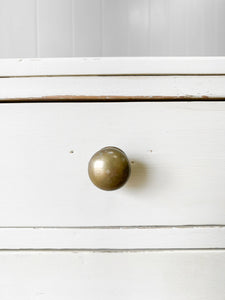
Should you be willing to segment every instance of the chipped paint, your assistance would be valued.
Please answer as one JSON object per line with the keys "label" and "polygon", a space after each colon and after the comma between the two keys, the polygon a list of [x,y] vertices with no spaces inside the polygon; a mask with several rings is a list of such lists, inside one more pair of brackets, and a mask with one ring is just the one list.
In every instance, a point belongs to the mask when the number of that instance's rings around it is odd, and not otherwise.
{"label": "chipped paint", "polygon": [[88,101],[101,102],[114,102],[119,101],[117,102],[130,101],[213,101],[211,100],[220,101],[225,101],[225,96],[217,97],[212,97],[204,95],[196,97],[191,95],[173,96],[117,96],[100,96],[78,95],[57,95],[55,96],[30,97],[18,98],[0,99],[0,103],[13,102],[84,102]]}

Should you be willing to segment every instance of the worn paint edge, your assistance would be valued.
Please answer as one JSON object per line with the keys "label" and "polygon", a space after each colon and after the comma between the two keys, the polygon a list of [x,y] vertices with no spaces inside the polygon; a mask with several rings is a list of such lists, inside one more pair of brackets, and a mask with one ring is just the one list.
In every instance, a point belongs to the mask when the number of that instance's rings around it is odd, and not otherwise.
{"label": "worn paint edge", "polygon": [[53,96],[30,97],[12,98],[8,98],[0,99],[0,103],[6,103],[11,102],[9,103],[24,102],[86,102],[90,101],[97,102],[118,102],[116,101],[122,102],[131,101],[129,102],[136,101],[209,101],[213,100],[218,101],[225,101],[225,96],[208,96],[204,95],[198,96],[187,95],[177,96],[156,96],[158,95],[152,96],[122,96],[106,95],[102,96],[78,95],[59,95]]}
{"label": "worn paint edge", "polygon": [[4,78],[8,79],[13,78],[11,79],[18,78],[41,78],[45,77],[49,78],[66,77],[112,77],[147,77],[151,76],[164,77],[172,77],[176,76],[189,77],[187,76],[196,77],[200,77],[198,76],[205,77],[210,76],[217,77],[221,77],[225,76],[225,72],[223,73],[217,73],[219,74],[213,73],[163,73],[117,73],[112,73],[106,74],[108,73],[98,74],[61,74],[61,73],[53,75],[4,75],[0,75],[0,79],[4,79]]}

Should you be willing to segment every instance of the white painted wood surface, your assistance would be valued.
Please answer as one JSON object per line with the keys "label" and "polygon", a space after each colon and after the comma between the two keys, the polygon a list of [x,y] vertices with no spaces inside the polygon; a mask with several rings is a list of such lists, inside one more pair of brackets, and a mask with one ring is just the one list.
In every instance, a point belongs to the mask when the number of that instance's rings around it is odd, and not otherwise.
{"label": "white painted wood surface", "polygon": [[209,74],[214,75],[225,75],[225,56],[221,57],[142,57],[119,57],[101,58],[97,57],[85,58],[53,58],[31,59],[0,59],[0,77],[40,76],[89,75],[170,75],[189,75],[193,74],[198,75],[205,75]]}
{"label": "white painted wood surface", "polygon": [[0,0],[0,57],[4,58],[33,57],[53,57],[90,56],[198,56],[206,55],[213,56],[225,55],[225,26],[224,22],[225,10],[225,0],[219,0],[101,0]]}
{"label": "white painted wood surface", "polygon": [[99,250],[106,249],[110,250],[139,249],[225,249],[225,226],[207,226],[193,227],[189,227],[141,227],[137,228],[129,227],[114,228],[110,227],[98,228],[49,228],[0,228],[0,249],[12,249],[16,250],[27,249],[78,249]]}
{"label": "white painted wood surface", "polygon": [[[0,157],[0,226],[81,226],[156,225],[210,224],[225,224],[225,204],[224,200],[225,188],[225,102],[189,102],[175,103],[152,102],[142,103],[54,103],[0,104],[0,136],[1,140]],[[132,164],[132,175],[127,185],[118,191],[108,192],[97,189],[88,179],[87,166],[90,158],[97,150],[108,145],[118,146],[126,152]]]}
{"label": "white painted wood surface", "polygon": [[[63,77],[41,77],[19,78],[0,78],[0,101],[23,100],[27,101],[32,100],[44,101],[49,100],[58,101],[69,100],[67,101],[82,100],[102,100],[109,101],[113,99],[119,101],[126,99],[129,100],[169,100],[167,99],[180,100],[184,99],[191,100],[195,99],[206,100],[225,99],[225,76],[67,76]],[[139,107],[138,102],[136,107]]]}
{"label": "white painted wood surface", "polygon": [[147,300],[152,299],[165,300],[224,300],[225,290],[225,251],[207,251],[203,252],[197,251],[180,251],[172,252],[168,251],[126,252],[121,253],[105,252],[94,253],[86,252],[15,252],[0,252],[0,295],[1,299],[8,300],[16,299],[20,300],[41,299],[46,300],[53,299],[57,300],[62,299],[72,300],[77,299],[83,300],[96,299],[122,300],[127,299],[134,300],[138,299]]}

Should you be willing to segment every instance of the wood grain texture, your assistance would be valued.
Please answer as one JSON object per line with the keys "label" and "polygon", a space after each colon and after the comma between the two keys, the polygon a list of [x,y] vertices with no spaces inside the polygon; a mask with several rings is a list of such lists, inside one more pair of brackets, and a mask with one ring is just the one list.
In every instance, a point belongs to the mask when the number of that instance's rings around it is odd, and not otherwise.
{"label": "wood grain texture", "polygon": [[180,251],[178,252],[133,252],[117,253],[63,252],[0,252],[0,270],[1,284],[0,295],[1,299],[8,300],[16,299],[20,300],[41,299],[46,300],[53,299],[57,300],[62,299],[72,300],[77,299],[83,300],[96,299],[122,300],[126,299],[135,300],[140,298],[144,300],[154,299],[161,300],[195,300],[199,299],[210,300],[224,300],[225,290],[225,275],[224,271],[225,265],[225,251],[192,251],[188,252]]}
{"label": "wood grain texture", "polygon": [[225,249],[225,227],[219,226],[212,227],[208,226],[193,227],[141,227],[137,228],[133,227],[117,228],[118,227],[88,228],[0,228],[0,249],[20,250],[23,249],[51,249],[55,250],[70,249],[80,249],[99,250],[106,249],[110,250],[143,249],[215,249]]}
{"label": "wood grain texture", "polygon": [[[0,196],[0,226],[80,226],[159,225],[206,224],[225,224],[224,204],[225,156],[225,102],[212,102],[152,103],[104,103],[0,104],[0,135],[1,139],[0,158],[0,179],[1,183]],[[107,192],[97,189],[88,178],[87,167],[90,157],[100,148],[110,145],[117,146],[125,151],[132,164],[132,171],[130,179],[125,187],[117,191]]]}

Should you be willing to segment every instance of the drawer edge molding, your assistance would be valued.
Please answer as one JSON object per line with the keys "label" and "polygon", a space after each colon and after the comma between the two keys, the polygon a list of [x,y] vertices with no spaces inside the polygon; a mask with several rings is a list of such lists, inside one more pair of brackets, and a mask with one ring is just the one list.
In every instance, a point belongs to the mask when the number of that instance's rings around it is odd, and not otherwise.
{"label": "drawer edge molding", "polygon": [[0,228],[0,250],[27,250],[32,249],[73,250],[101,250],[108,249],[115,250],[138,249],[143,250],[152,249],[158,250],[169,249],[173,250],[198,249],[225,249],[225,226],[214,226],[210,227],[193,227],[149,228],[96,228],[20,228]]}
{"label": "drawer edge molding", "polygon": [[53,102],[97,101],[101,102],[114,101],[179,101],[183,100],[190,101],[196,100],[200,101],[221,100],[225,100],[225,75],[215,76],[203,75],[198,76],[75,76],[41,77],[5,78],[0,78],[0,102]]}
{"label": "drawer edge molding", "polygon": [[178,57],[172,57],[81,57],[59,58],[28,58],[0,59],[0,76],[8,77],[13,76],[32,76],[85,75],[119,75],[144,74],[146,75],[153,74],[225,74],[225,56],[219,56],[215,57],[209,56],[192,56]]}

